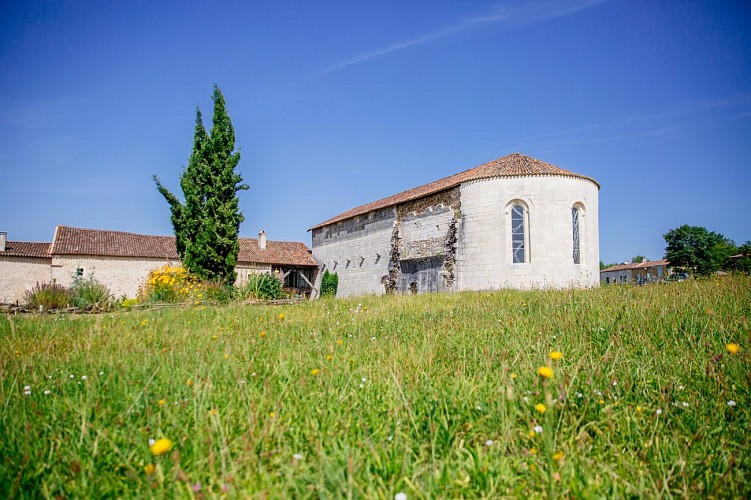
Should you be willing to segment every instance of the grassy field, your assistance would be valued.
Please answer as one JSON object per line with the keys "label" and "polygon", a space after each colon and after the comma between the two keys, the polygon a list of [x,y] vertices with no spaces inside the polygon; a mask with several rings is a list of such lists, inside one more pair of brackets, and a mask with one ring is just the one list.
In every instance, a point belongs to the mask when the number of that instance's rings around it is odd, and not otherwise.
{"label": "grassy field", "polygon": [[[292,306],[224,306],[80,316],[21,316],[0,318],[0,498],[15,497],[330,497],[406,498],[534,496],[693,496],[748,497],[751,493],[750,395],[751,279],[734,278],[643,287],[613,286],[595,290],[464,293],[316,301]],[[537,373],[545,365],[554,375],[548,380]]]}

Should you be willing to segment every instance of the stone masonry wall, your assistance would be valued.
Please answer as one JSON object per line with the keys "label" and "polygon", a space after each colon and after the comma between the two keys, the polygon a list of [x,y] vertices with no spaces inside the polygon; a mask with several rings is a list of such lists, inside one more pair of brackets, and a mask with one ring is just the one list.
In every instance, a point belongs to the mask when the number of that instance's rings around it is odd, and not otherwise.
{"label": "stone masonry wall", "polygon": [[0,303],[15,303],[16,301],[23,302],[25,293],[38,283],[49,283],[51,280],[50,258],[8,257],[2,257],[0,260]]}
{"label": "stone masonry wall", "polygon": [[390,252],[390,242],[396,215],[393,208],[376,211],[329,226],[313,230],[313,257],[319,265],[319,270],[316,287],[320,289],[320,280],[325,270],[338,275],[339,281],[337,296],[342,297],[357,295],[384,293],[384,282],[387,275]]}
{"label": "stone masonry wall", "polygon": [[149,259],[83,256],[59,256],[55,255],[52,259],[52,276],[58,283],[69,287],[78,268],[83,269],[83,275],[86,279],[93,272],[94,279],[106,285],[114,297],[126,296],[132,298],[137,295],[139,286],[144,284],[150,271],[161,267],[167,264],[172,265],[180,265],[179,261],[172,261],[165,259]]}

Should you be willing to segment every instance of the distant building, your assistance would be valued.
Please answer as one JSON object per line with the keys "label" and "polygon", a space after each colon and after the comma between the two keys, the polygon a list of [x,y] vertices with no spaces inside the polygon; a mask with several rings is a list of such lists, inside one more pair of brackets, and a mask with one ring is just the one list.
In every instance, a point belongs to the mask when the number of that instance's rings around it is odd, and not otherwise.
{"label": "distant building", "polygon": [[668,260],[660,260],[658,261],[646,261],[639,263],[629,263],[611,266],[600,271],[600,281],[604,284],[637,283],[654,282],[664,280],[671,274]]}
{"label": "distant building", "polygon": [[347,211],[311,228],[313,256],[321,268],[339,275],[338,296],[380,294],[389,291],[416,293],[449,290],[480,290],[510,288],[556,288],[597,286],[599,259],[598,204],[599,184],[591,178],[565,170],[545,162],[515,153],[451,176]]}
{"label": "distant building", "polygon": [[[57,226],[52,243],[7,242],[5,233],[0,233],[0,303],[11,303],[23,300],[24,293],[38,283],[56,282],[68,287],[76,276],[87,276],[92,273],[95,279],[108,287],[114,296],[134,297],[150,272],[165,265],[179,265],[174,237],[146,235],[115,231],[73,228],[66,226]],[[258,239],[240,238],[240,250],[236,268],[238,284],[244,283],[251,274],[279,271],[286,287],[309,292],[315,277],[317,266],[305,244],[300,242],[267,241],[266,234],[262,230]]]}

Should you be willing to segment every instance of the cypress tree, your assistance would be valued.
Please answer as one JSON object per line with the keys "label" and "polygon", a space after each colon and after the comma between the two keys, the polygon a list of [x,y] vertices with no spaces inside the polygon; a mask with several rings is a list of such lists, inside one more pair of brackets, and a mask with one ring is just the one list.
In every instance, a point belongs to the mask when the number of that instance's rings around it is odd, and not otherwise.
{"label": "cypress tree", "polygon": [[211,132],[207,133],[203,124],[201,112],[197,107],[193,145],[188,165],[180,176],[180,183],[184,197],[184,204],[163,185],[155,174],[153,178],[159,191],[170,205],[171,219],[175,234],[177,251],[184,267],[201,278],[227,285],[234,284],[236,277],[235,268],[239,251],[239,226],[245,219],[239,209],[238,191],[248,189],[235,169],[240,159],[240,152],[235,150],[235,140],[234,131],[220,89],[215,84],[212,98],[214,104]]}

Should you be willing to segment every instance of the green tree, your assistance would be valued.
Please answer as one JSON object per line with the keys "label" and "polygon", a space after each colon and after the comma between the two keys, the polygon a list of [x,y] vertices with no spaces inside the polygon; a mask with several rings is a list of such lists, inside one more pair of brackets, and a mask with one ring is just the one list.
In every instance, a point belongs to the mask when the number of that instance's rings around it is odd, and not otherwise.
{"label": "green tree", "polygon": [[743,272],[747,274],[751,272],[751,241],[747,241],[737,248],[737,253],[741,256],[735,261],[734,266],[735,270]]}
{"label": "green tree", "polygon": [[710,231],[703,227],[684,225],[666,232],[664,238],[667,244],[664,258],[670,262],[672,266],[694,271],[697,275],[706,276],[715,272],[728,264],[728,259],[735,247],[734,243],[720,234]]}
{"label": "green tree", "polygon": [[235,169],[240,159],[240,152],[235,150],[235,135],[220,89],[215,84],[212,98],[214,106],[211,132],[207,133],[203,124],[201,112],[197,107],[193,146],[188,165],[179,179],[184,198],[184,204],[163,185],[155,174],[153,178],[158,190],[170,205],[171,219],[175,234],[177,251],[184,267],[201,278],[227,285],[234,284],[236,277],[235,268],[239,251],[239,227],[245,218],[239,210],[238,191],[248,189]]}
{"label": "green tree", "polygon": [[338,286],[338,277],[337,273],[330,273],[326,269],[322,277],[320,292],[321,297],[335,297],[337,292]]}
{"label": "green tree", "polygon": [[641,263],[648,259],[645,256],[641,255],[637,255],[633,257],[632,256],[631,262],[634,264]]}

